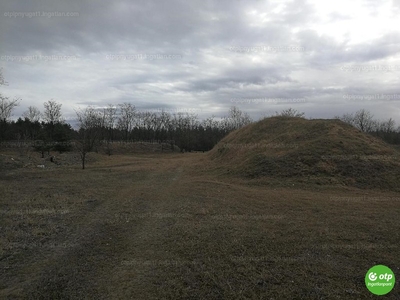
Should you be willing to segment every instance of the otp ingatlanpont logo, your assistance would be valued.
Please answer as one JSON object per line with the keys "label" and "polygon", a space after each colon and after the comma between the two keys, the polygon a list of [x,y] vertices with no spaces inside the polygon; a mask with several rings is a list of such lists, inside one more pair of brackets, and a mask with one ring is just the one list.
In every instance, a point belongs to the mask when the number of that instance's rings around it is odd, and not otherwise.
{"label": "otp ingatlanpont logo", "polygon": [[370,292],[376,295],[384,295],[388,293],[393,289],[395,282],[395,278],[394,274],[392,270],[386,266],[382,265],[377,265],[368,270],[365,277],[365,282],[366,286]]}

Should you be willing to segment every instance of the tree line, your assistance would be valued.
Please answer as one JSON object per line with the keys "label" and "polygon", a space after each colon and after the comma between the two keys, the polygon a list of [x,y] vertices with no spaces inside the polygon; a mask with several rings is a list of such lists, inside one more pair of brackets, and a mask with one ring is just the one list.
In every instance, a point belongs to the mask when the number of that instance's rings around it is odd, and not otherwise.
{"label": "tree line", "polygon": [[229,132],[246,125],[252,121],[248,115],[235,107],[231,107],[227,116],[219,120],[213,116],[201,121],[196,114],[186,113],[172,113],[162,110],[158,112],[146,111],[139,111],[130,102],[116,105],[109,105],[104,108],[97,108],[90,106],[84,109],[75,110],[79,127],[75,129],[63,119],[61,111],[61,104],[53,100],[45,102],[43,113],[36,107],[30,106],[16,121],[11,119],[13,109],[19,105],[19,100],[10,100],[0,94],[0,137],[1,141],[14,140],[43,140],[51,142],[62,142],[68,140],[74,140],[83,138],[81,133],[85,131],[98,142],[115,141],[133,142],[138,141],[173,141],[178,147],[188,151],[195,150],[209,150],[224,136]]}
{"label": "tree line", "polygon": [[20,105],[20,99],[10,99],[0,94],[0,142],[9,141],[15,141],[27,143],[32,143],[33,147],[44,156],[45,152],[78,150],[82,159],[82,168],[84,166],[87,153],[98,149],[99,146],[105,146],[106,152],[111,156],[113,143],[117,141],[130,142],[151,141],[166,144],[172,149],[178,148],[182,151],[208,151],[229,132],[251,123],[251,119],[247,113],[241,111],[236,107],[231,107],[226,117],[217,119],[213,116],[201,121],[196,114],[188,113],[170,113],[164,110],[156,111],[139,111],[132,103],[124,103],[116,105],[110,104],[103,108],[90,106],[83,109],[76,110],[76,119],[79,127],[75,129],[65,121],[61,110],[62,104],[52,100],[43,103],[43,110],[31,105],[17,120],[12,120],[12,111]]}
{"label": "tree line", "polygon": [[354,113],[347,113],[340,116],[336,116],[335,118],[342,120],[342,121],[351,125],[363,132],[376,136],[382,139],[386,142],[390,144],[400,145],[400,126],[396,127],[396,122],[391,118],[382,121],[375,119],[373,114],[367,110],[361,109]]}
{"label": "tree line", "polygon": [[[248,124],[252,121],[248,114],[241,111],[236,107],[231,107],[227,116],[218,120],[213,116],[201,121],[196,114],[184,113],[170,113],[164,110],[156,111],[139,111],[132,103],[110,104],[105,107],[90,107],[76,110],[76,117],[79,127],[75,129],[63,119],[61,108],[62,104],[52,100],[43,103],[43,111],[34,106],[30,106],[16,121],[12,119],[12,113],[15,108],[20,105],[21,99],[11,99],[0,94],[0,142],[7,141],[33,142],[36,149],[41,152],[43,157],[45,152],[50,150],[65,151],[72,150],[72,140],[81,154],[83,162],[86,153],[95,150],[100,144],[105,144],[108,154],[112,154],[112,142],[117,141],[131,142],[144,141],[156,141],[160,143],[168,142],[173,150],[177,146],[183,151],[190,151],[194,150],[205,151],[209,150],[230,131],[237,129]],[[9,84],[4,80],[0,69],[0,86]]]}
{"label": "tree line", "polygon": [[[104,107],[95,107],[91,106],[76,110],[77,130],[68,124],[63,117],[61,109],[62,104],[52,100],[43,103],[43,111],[34,106],[30,106],[16,121],[12,119],[12,113],[15,108],[20,105],[21,99],[11,99],[0,94],[0,142],[7,141],[14,141],[31,142],[37,151],[41,152],[42,156],[51,150],[62,151],[78,150],[81,156],[83,168],[87,153],[97,149],[100,145],[105,146],[106,152],[111,155],[114,141],[132,142],[149,141],[167,144],[174,150],[176,145],[182,152],[195,150],[200,151],[207,151],[211,149],[227,134],[252,122],[248,114],[233,106],[225,117],[217,119],[214,115],[201,121],[196,114],[186,113],[170,113],[165,110],[153,111],[139,111],[132,103],[110,104]],[[400,126],[396,129],[395,121],[390,118],[385,121],[376,121],[371,113],[363,109],[354,113],[350,113],[335,117],[355,127],[364,132],[375,135],[392,144],[400,144]],[[275,114],[276,116],[295,117],[304,118],[305,113],[289,108]],[[3,79],[0,69],[0,85],[8,84]]]}

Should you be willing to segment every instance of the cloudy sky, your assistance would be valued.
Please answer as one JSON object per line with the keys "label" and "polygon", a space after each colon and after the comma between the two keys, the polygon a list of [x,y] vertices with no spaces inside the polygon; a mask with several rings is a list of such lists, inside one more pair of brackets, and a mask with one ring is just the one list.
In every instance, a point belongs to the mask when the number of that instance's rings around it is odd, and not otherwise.
{"label": "cloudy sky", "polygon": [[121,0],[113,1],[71,0],[67,1],[41,0],[26,1],[2,0],[0,6],[0,63],[8,86],[0,86],[0,92],[6,96],[22,98],[21,104],[13,115],[18,116],[31,105],[43,108],[43,102],[53,99],[62,103],[64,116],[68,119],[74,117],[74,109],[88,105],[101,106],[131,101],[139,110],[167,109],[171,112],[180,111],[195,112],[202,118],[213,114],[218,117],[226,114],[230,106],[235,105],[247,112],[255,119],[289,107],[304,111],[309,118],[327,118],[364,108],[369,110],[379,119],[394,118],[400,126],[400,0],[329,1],[325,0],[272,1],[268,0]]}

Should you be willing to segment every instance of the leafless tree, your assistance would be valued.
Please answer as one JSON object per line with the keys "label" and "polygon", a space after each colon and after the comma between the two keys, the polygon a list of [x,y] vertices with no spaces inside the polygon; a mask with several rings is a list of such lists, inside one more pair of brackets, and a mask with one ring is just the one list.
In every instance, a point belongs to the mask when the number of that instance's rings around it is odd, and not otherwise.
{"label": "leafless tree", "polygon": [[44,110],[43,117],[44,121],[50,124],[62,123],[63,121],[61,110],[61,108],[62,104],[57,102],[53,100],[49,100],[49,101],[44,103]]}
{"label": "leafless tree", "polygon": [[377,126],[379,131],[387,133],[392,133],[396,131],[395,126],[395,121],[391,118],[390,118],[386,121],[378,122]]}
{"label": "leafless tree", "polygon": [[103,125],[105,129],[107,134],[106,139],[106,153],[109,155],[113,154],[112,153],[112,146],[113,134],[115,125],[117,118],[117,112],[118,110],[116,106],[112,104],[110,104],[105,108],[103,110]]}
{"label": "leafless tree", "polygon": [[396,127],[395,129],[396,124],[394,120],[390,118],[386,121],[374,121],[373,125],[374,123],[373,129],[371,133],[381,138],[385,141],[389,143],[394,144],[398,143],[400,135],[399,137],[396,132]]}
{"label": "leafless tree", "polygon": [[345,114],[341,117],[338,117],[340,120],[353,126],[364,132],[370,132],[374,130],[378,130],[380,125],[379,124],[379,123],[373,120],[373,116],[370,112],[365,110],[366,109],[362,109],[354,113],[349,113]]}
{"label": "leafless tree", "polygon": [[50,139],[53,139],[54,137],[55,130],[56,124],[63,123],[64,121],[62,116],[61,109],[62,104],[57,102],[53,100],[48,100],[50,101],[44,102],[44,112],[42,116],[49,129]]}
{"label": "leafless tree", "polygon": [[215,119],[215,117],[213,114],[212,116],[207,118],[203,120],[202,125],[203,127],[207,129],[208,128],[213,128],[216,124],[217,121],[213,120]]}
{"label": "leafless tree", "polygon": [[135,106],[130,103],[122,103],[124,104],[119,104],[120,112],[120,116],[118,120],[118,128],[125,132],[125,139],[128,140],[129,138],[129,134],[132,130],[135,122],[136,110]]}
{"label": "leafless tree", "polygon": [[376,124],[374,120],[373,119],[373,115],[368,111],[364,109],[360,109],[362,110],[357,111],[354,116],[354,126],[360,130],[364,132],[369,132],[373,131],[374,127]]}
{"label": "leafless tree", "polygon": [[[0,92],[0,121],[5,123],[8,121],[12,114],[13,109],[19,105],[20,99],[17,98],[13,100],[11,100],[7,97],[3,96]],[[3,85],[8,85],[6,81],[4,79],[2,72],[2,68],[0,68],[0,86]]]}
{"label": "leafless tree", "polygon": [[79,124],[79,138],[77,142],[76,141],[76,146],[80,154],[82,163],[82,169],[85,169],[85,164],[87,153],[92,151],[96,144],[99,141],[101,134],[103,119],[102,112],[90,106],[85,109],[76,111],[78,124]]}
{"label": "leafless tree", "polygon": [[29,119],[32,122],[39,122],[42,116],[41,112],[40,111],[37,107],[31,106],[29,106],[27,110],[27,111],[24,112],[22,116],[25,118]]}
{"label": "leafless tree", "polygon": [[222,121],[222,125],[225,129],[229,131],[238,129],[246,125],[251,123],[252,121],[249,115],[246,113],[240,110],[235,106],[234,106],[230,108],[228,116],[223,119]]}
{"label": "leafless tree", "polygon": [[17,99],[11,100],[7,97],[4,97],[4,96],[0,94],[0,121],[5,123],[9,121],[9,120],[12,115],[12,111],[13,111],[15,107],[19,106],[20,102],[21,99]]}
{"label": "leafless tree", "polygon": [[235,125],[235,129],[240,128],[249,124],[253,121],[252,120],[249,115],[246,112],[240,111],[237,107],[233,106],[235,107],[231,107],[229,112],[229,116],[233,121]]}
{"label": "leafless tree", "polygon": [[[20,100],[21,99],[15,98],[14,100],[10,100],[9,97],[5,97],[0,92],[0,140],[4,140],[3,139],[7,130],[7,124],[12,115],[12,113],[15,107],[19,106]],[[0,86],[3,85],[7,85],[2,74],[2,69],[0,69]]]}
{"label": "leafless tree", "polygon": [[116,106],[112,104],[109,104],[104,110],[104,115],[105,119],[104,123],[106,128],[110,130],[112,130],[114,129],[117,118],[117,110],[118,110]]}
{"label": "leafless tree", "polygon": [[0,69],[0,85],[8,85],[8,84],[5,80],[3,76],[2,69],[1,67]]}
{"label": "leafless tree", "polygon": [[159,115],[156,116],[156,134],[157,138],[161,140],[166,139],[167,135],[167,133],[171,117],[171,115],[167,112],[164,110],[162,110]]}
{"label": "leafless tree", "polygon": [[143,124],[144,128],[148,131],[154,130],[156,125],[155,123],[155,119],[156,117],[155,113],[148,111],[144,111],[142,115],[143,119]]}
{"label": "leafless tree", "polygon": [[139,110],[136,114],[135,122],[134,126],[137,128],[143,128],[144,124],[144,112],[140,111]]}
{"label": "leafless tree", "polygon": [[287,108],[289,109],[285,109],[280,112],[276,112],[275,115],[278,116],[291,117],[295,117],[304,118],[305,114],[304,112],[301,112],[297,110],[292,108]]}
{"label": "leafless tree", "polygon": [[347,113],[340,116],[335,116],[336,119],[339,119],[344,122],[353,126],[355,126],[354,119],[354,114],[352,113]]}

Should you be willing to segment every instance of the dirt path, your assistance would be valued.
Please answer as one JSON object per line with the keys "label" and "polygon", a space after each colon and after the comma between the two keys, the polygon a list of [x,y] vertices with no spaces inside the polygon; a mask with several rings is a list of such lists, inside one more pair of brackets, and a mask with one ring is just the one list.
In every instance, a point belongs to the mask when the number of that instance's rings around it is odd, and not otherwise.
{"label": "dirt path", "polygon": [[[86,200],[86,207],[78,213],[74,220],[76,229],[69,239],[70,247],[58,250],[46,264],[39,277],[30,284],[26,291],[31,299],[79,298],[114,299],[121,297],[121,290],[128,298],[147,299],[154,294],[157,283],[152,281],[156,277],[160,267],[174,267],[178,259],[170,249],[171,245],[169,230],[178,212],[182,210],[179,189],[184,171],[181,161],[168,161],[167,165],[152,163],[154,167],[146,170],[135,162],[110,167],[120,175],[114,189],[102,191],[95,199]],[[130,171],[137,175],[130,177]]]}

